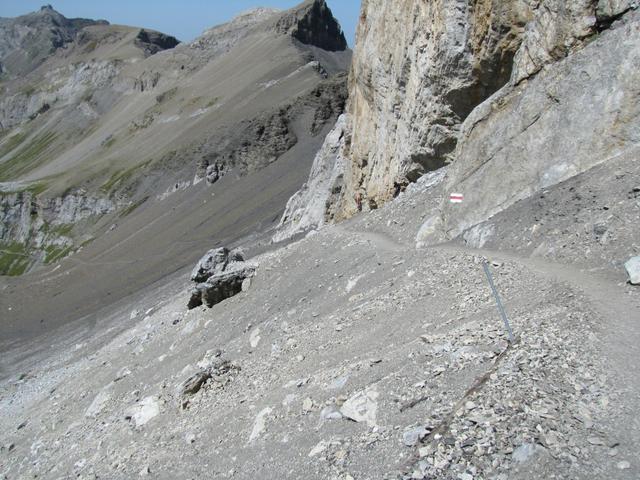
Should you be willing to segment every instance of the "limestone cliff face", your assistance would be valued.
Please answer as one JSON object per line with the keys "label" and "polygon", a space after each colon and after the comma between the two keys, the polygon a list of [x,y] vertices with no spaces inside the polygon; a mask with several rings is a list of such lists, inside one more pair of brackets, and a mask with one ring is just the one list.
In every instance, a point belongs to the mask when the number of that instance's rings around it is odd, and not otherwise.
{"label": "limestone cliff face", "polygon": [[324,213],[329,221],[339,221],[363,210],[377,208],[426,172],[453,162],[447,176],[448,188],[461,190],[469,199],[453,211],[447,203],[429,219],[429,227],[422,231],[447,239],[541,188],[557,183],[637,144],[638,138],[637,86],[638,40],[637,0],[507,0],[499,2],[489,0],[425,1],[411,0],[364,0],[351,70],[344,147],[343,184],[336,186]]}
{"label": "limestone cliff face", "polygon": [[438,215],[442,224],[441,238],[452,238],[510,206],[517,201],[583,172],[600,163],[615,159],[640,147],[640,70],[640,12],[632,12],[581,50],[543,69],[534,77],[521,84],[505,89],[474,111],[463,126],[454,164],[448,177],[448,190],[465,193],[465,203],[460,205],[443,204]]}
{"label": "limestone cliff face", "polygon": [[375,207],[390,199],[399,187],[417,179],[420,175],[447,163],[456,145],[460,125],[473,108],[505,84],[511,76],[514,57],[521,43],[530,14],[525,2],[516,0],[502,2],[482,1],[417,1],[365,0],[363,4],[351,74],[349,110],[352,136],[345,179],[345,188],[341,206],[337,210],[337,219],[350,216],[357,211],[356,196],[364,197],[363,208]]}

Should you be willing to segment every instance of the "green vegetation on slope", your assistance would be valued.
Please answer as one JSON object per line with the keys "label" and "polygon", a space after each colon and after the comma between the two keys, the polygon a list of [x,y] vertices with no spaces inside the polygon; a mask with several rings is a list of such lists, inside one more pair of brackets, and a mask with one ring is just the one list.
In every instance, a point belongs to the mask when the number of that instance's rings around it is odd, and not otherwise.
{"label": "green vegetation on slope", "polygon": [[29,171],[38,166],[45,152],[58,135],[52,132],[47,133],[43,133],[37,136],[23,148],[8,160],[0,164],[0,181],[16,180],[21,175]]}
{"label": "green vegetation on slope", "polygon": [[25,133],[18,132],[13,135],[5,140],[0,146],[0,158],[4,157],[4,156],[12,151],[16,148],[23,142],[26,137]]}
{"label": "green vegetation on slope", "polygon": [[31,262],[31,259],[26,248],[23,244],[15,242],[9,243],[0,242],[0,275],[18,276],[23,274],[29,266]]}
{"label": "green vegetation on slope", "polygon": [[48,265],[57,261],[67,256],[72,250],[72,246],[62,246],[50,245],[45,247],[45,254],[44,263]]}

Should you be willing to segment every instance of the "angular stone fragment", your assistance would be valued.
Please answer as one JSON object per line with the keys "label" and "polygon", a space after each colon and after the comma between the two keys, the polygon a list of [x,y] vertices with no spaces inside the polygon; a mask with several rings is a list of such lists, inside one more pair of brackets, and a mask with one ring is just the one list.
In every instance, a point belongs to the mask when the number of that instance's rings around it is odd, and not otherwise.
{"label": "angular stone fragment", "polygon": [[629,282],[633,285],[640,285],[640,256],[636,256],[628,260],[625,264],[625,268],[628,274],[629,278]]}

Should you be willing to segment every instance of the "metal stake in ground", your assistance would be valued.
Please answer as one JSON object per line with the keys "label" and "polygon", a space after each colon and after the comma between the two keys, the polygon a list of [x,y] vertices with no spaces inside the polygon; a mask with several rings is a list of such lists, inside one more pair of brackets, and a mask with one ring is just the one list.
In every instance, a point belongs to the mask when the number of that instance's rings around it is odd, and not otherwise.
{"label": "metal stake in ground", "polygon": [[514,338],[513,333],[506,313],[503,306],[499,295],[494,283],[492,275],[487,262],[483,262],[483,267],[493,294],[495,298],[498,309],[503,319],[506,328],[508,333],[509,342],[513,344]]}

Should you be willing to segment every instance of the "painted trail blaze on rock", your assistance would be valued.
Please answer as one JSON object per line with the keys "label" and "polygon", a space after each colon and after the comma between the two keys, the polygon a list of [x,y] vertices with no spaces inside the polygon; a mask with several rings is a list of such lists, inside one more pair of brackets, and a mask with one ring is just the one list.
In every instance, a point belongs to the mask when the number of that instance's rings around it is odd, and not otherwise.
{"label": "painted trail blaze on rock", "polygon": [[450,203],[462,203],[464,199],[464,195],[461,193],[451,193],[450,196]]}

